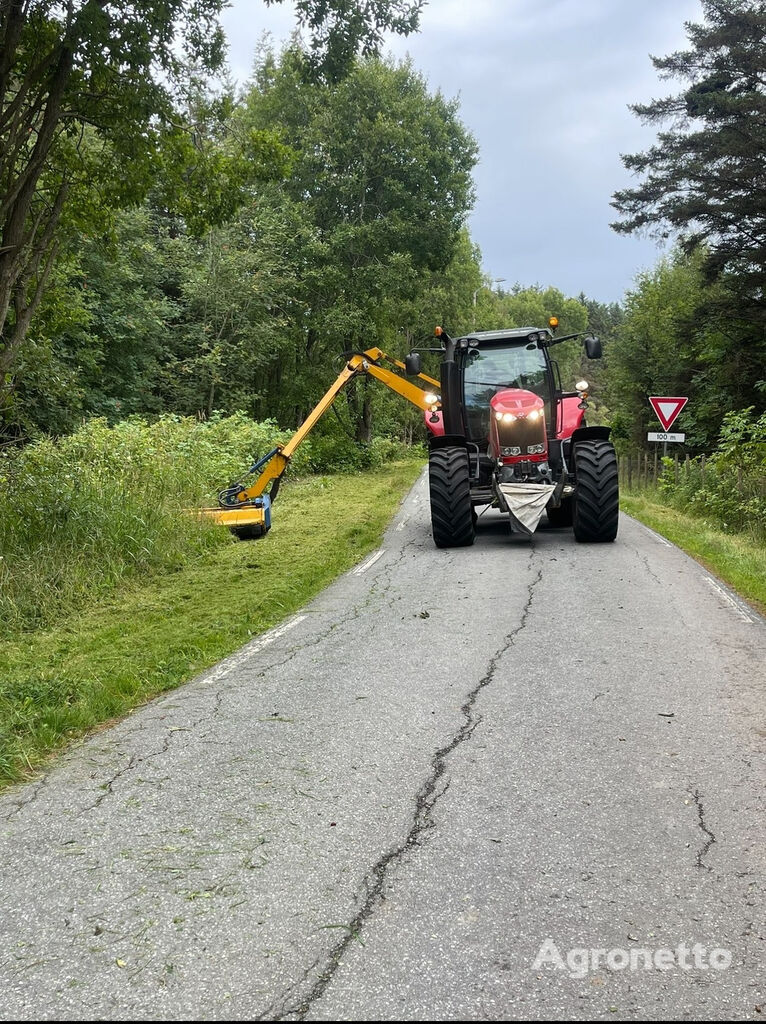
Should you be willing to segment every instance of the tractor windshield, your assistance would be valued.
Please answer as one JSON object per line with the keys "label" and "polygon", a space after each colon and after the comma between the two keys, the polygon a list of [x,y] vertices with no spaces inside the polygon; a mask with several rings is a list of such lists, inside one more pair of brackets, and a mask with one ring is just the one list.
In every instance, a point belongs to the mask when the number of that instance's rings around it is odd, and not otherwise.
{"label": "tractor windshield", "polygon": [[530,391],[541,397],[546,405],[546,420],[549,414],[550,400],[549,376],[544,352],[537,344],[522,340],[515,343],[508,343],[469,349],[464,366],[464,404],[468,435],[471,440],[480,441],[487,439],[489,434],[490,400],[497,391],[509,388],[516,388]]}

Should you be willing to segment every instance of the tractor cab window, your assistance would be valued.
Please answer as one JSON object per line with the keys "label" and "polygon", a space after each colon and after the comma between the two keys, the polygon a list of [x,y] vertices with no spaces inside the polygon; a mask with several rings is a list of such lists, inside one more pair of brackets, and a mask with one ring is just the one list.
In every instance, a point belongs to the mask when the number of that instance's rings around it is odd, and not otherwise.
{"label": "tractor cab window", "polygon": [[530,391],[542,398],[545,404],[545,414],[547,420],[550,412],[550,396],[549,376],[544,353],[537,345],[524,340],[514,344],[509,343],[470,349],[467,354],[464,366],[464,405],[468,435],[471,440],[481,442],[488,439],[490,414],[489,403],[494,394],[501,390],[512,388]]}

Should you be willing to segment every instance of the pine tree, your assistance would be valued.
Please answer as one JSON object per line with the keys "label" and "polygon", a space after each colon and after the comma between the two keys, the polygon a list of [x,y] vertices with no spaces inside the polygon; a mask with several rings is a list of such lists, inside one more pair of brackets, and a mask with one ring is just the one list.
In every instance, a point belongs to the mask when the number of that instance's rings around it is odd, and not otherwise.
{"label": "pine tree", "polygon": [[676,95],[631,108],[645,124],[661,126],[655,144],[647,152],[622,157],[626,168],[644,177],[641,185],[615,192],[612,205],[624,217],[611,226],[622,234],[643,231],[664,238],[677,231],[687,252],[703,245],[706,252],[705,271],[710,280],[725,274],[738,297],[741,314],[758,321],[766,319],[764,276],[766,269],[766,2],[762,0],[702,0],[705,23],[686,25],[690,48],[661,58],[651,58],[662,79],[682,80],[686,87]]}

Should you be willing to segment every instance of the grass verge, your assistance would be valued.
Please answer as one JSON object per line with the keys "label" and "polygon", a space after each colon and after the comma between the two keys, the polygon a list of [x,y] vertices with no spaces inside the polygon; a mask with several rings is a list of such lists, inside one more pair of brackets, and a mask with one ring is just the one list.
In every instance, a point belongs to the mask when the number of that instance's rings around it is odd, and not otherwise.
{"label": "grass verge", "polygon": [[623,510],[672,542],[694,558],[748,601],[761,615],[766,615],[766,549],[762,542],[746,534],[731,535],[707,524],[704,520],[652,501],[643,495],[621,493],[620,503]]}
{"label": "grass verge", "polygon": [[416,462],[404,462],[362,474],[307,479],[284,488],[276,505],[273,530],[263,540],[228,544],[202,553],[197,561],[142,584],[136,580],[82,613],[66,617],[55,627],[12,635],[0,653],[0,785],[25,777],[66,742],[197,675],[297,609],[379,544],[383,531],[422,467]]}

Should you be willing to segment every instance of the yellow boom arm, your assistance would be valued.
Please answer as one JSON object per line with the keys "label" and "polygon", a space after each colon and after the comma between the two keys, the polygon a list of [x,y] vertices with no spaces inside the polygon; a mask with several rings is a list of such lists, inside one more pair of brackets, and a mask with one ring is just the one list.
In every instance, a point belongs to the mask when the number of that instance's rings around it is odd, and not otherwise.
{"label": "yellow boom arm", "polygon": [[[404,364],[389,357],[379,348],[371,348],[350,358],[335,381],[287,443],[278,445],[262,467],[259,476],[250,486],[230,495],[226,507],[202,509],[201,514],[236,530],[242,528],[265,532],[265,511],[256,504],[256,500],[262,498],[270,484],[279,480],[287,468],[294,453],[348,382],[357,376],[367,373],[424,411],[439,408],[438,394],[426,392],[401,376],[380,365],[381,360],[386,360],[405,370]],[[438,390],[440,386],[438,381],[424,374],[418,374],[420,378]]]}

